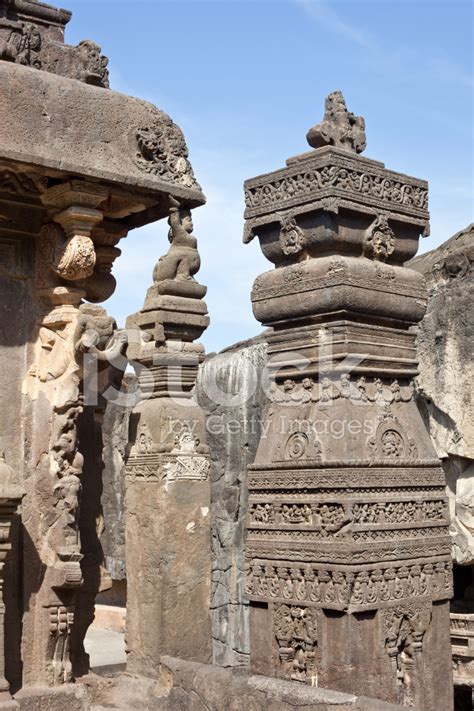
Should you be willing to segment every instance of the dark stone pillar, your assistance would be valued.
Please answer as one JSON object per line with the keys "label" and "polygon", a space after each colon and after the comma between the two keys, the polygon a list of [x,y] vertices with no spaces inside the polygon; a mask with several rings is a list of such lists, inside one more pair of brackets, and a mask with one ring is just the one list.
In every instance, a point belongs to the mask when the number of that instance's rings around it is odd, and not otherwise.
{"label": "dark stone pillar", "polygon": [[274,331],[268,335],[270,368],[275,380],[265,417],[268,434],[261,439],[255,462],[248,472],[249,500],[247,550],[247,590],[251,603],[251,663],[256,672],[370,696],[430,711],[453,709],[448,602],[452,594],[451,556],[444,474],[414,400],[413,379],[416,375],[415,328],[426,310],[426,292],[423,277],[402,265],[416,252],[419,236],[428,227],[427,183],[386,169],[382,163],[357,156],[365,147],[364,120],[349,113],[339,91],[327,97],[325,119],[307,134],[314,151],[289,159],[284,169],[246,181],[246,240],[258,235],[263,253],[277,268],[258,277],[251,292],[255,317]]}

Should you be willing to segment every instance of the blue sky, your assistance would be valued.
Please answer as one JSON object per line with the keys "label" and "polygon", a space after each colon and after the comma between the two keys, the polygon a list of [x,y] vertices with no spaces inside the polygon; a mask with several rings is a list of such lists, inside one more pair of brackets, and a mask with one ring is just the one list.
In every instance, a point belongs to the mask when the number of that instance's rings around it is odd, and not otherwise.
{"label": "blue sky", "polygon": [[[261,331],[251,312],[250,289],[255,277],[272,266],[261,255],[257,241],[243,246],[243,180],[283,166],[286,158],[306,150],[305,131],[321,119],[325,95],[336,89],[343,90],[349,110],[366,117],[367,145],[365,156],[384,161],[389,168],[430,180],[431,237],[422,241],[421,251],[432,249],[473,220],[474,167],[473,154],[473,3],[467,0],[63,0],[74,15],[66,33],[69,44],[88,38],[97,41],[110,59],[111,87],[148,100],[169,113],[185,132],[193,167],[208,199],[207,205],[194,212],[195,233],[199,240],[202,264],[198,279],[207,286],[211,325],[202,340],[208,351],[217,350]],[[114,267],[118,282],[117,292],[105,305],[121,326],[127,314],[140,310],[156,259],[168,249],[165,222],[131,232],[121,244],[123,254]]]}

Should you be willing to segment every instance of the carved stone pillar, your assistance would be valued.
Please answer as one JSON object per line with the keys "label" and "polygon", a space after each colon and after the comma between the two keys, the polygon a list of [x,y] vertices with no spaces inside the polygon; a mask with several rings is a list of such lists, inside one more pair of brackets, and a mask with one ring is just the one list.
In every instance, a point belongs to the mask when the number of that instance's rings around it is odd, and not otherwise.
{"label": "carved stone pillar", "polygon": [[161,655],[165,654],[201,662],[211,660],[210,598],[211,555],[209,462],[204,415],[192,396],[199,363],[204,359],[204,348],[192,341],[201,335],[209,323],[204,297],[207,289],[192,278],[200,264],[190,211],[179,210],[173,200],[170,212],[170,250],[155,266],[153,285],[148,291],[143,310],[127,320],[129,344],[127,356],[133,360],[139,379],[142,397],[131,414],[129,454],[126,465],[127,632],[128,671],[152,676],[157,674]]}
{"label": "carved stone pillar", "polygon": [[89,668],[82,641],[92,617],[95,593],[106,584],[100,548],[101,515],[101,404],[91,403],[90,396],[107,382],[108,359],[119,353],[124,344],[120,334],[113,336],[115,324],[102,308],[89,304],[106,300],[114,291],[113,263],[120,253],[117,244],[132,229],[168,215],[168,194],[177,195],[183,206],[193,208],[206,201],[190,167],[184,136],[168,115],[148,103],[108,90],[107,60],[89,39],[74,47],[64,44],[64,30],[71,14],[36,0],[0,0],[0,70],[3,100],[0,104],[0,249],[1,332],[0,359],[0,448],[5,450],[26,494],[12,530],[15,544],[22,544],[22,554],[7,563],[10,567],[6,588],[7,611],[12,617],[6,630],[9,653],[5,673],[15,692],[23,686],[60,685]]}
{"label": "carved stone pillar", "polygon": [[[42,229],[37,243],[36,266],[36,288],[40,310],[32,363],[23,385],[27,421],[37,423],[27,455],[27,461],[32,473],[25,500],[24,526],[33,545],[29,548],[27,565],[31,574],[24,579],[25,605],[31,610],[22,621],[27,632],[23,639],[24,679],[57,685],[73,680],[71,645],[76,605],[90,589],[84,582],[81,567],[83,555],[79,525],[79,507],[84,459],[79,442],[78,430],[80,421],[84,418],[84,384],[86,355],[110,349],[115,353],[114,333],[115,323],[102,308],[82,303],[87,297],[91,279],[94,291],[102,275],[96,272],[97,254],[92,232],[103,219],[103,213],[96,208],[108,198],[108,191],[103,187],[76,180],[58,184],[42,192],[41,200],[47,209],[47,221]],[[86,612],[81,605],[82,615],[87,623],[79,626],[83,633],[75,645],[77,661],[88,625],[93,619],[94,595]],[[83,512],[94,506],[93,497],[84,501]],[[83,442],[90,440],[93,428],[83,434]],[[110,296],[110,285],[106,284],[105,294]],[[96,522],[88,526],[96,530]],[[82,565],[89,564],[86,556]]]}
{"label": "carved stone pillar", "polygon": [[315,150],[290,159],[284,169],[246,181],[246,241],[257,235],[264,254],[277,268],[258,277],[251,292],[255,317],[273,329],[269,341],[270,370],[274,383],[256,459],[248,473],[249,501],[247,549],[247,591],[251,605],[251,661],[253,671],[374,697],[430,711],[452,709],[453,697],[449,637],[448,601],[452,594],[448,509],[443,472],[414,401],[413,379],[417,373],[415,327],[425,313],[426,295],[422,276],[402,266],[416,251],[420,234],[428,232],[427,183],[387,170],[382,163],[357,156],[365,147],[364,120],[348,112],[341,92],[328,96],[324,121],[309,131],[308,140]]}

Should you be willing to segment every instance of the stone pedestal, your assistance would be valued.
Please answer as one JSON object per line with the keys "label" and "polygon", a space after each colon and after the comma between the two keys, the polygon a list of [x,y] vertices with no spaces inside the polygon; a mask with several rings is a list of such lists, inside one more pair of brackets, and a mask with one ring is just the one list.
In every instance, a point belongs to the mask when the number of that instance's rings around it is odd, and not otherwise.
{"label": "stone pedestal", "polygon": [[127,355],[133,360],[139,377],[140,401],[133,410],[130,421],[130,447],[126,467],[127,633],[128,671],[154,677],[158,672],[161,655],[168,654],[194,661],[211,661],[210,597],[211,559],[209,459],[204,414],[192,397],[198,366],[204,357],[204,347],[191,341],[200,336],[209,323],[206,306],[202,299],[207,290],[191,277],[200,266],[189,212],[170,207],[171,249],[155,266],[154,285],[149,289],[143,310],[128,319],[127,328],[130,344]]}
{"label": "stone pedestal", "polygon": [[414,328],[425,312],[426,296],[423,277],[402,264],[416,252],[420,232],[428,232],[427,183],[389,171],[380,163],[356,155],[366,145],[362,138],[363,120],[348,113],[340,92],[328,97],[324,122],[309,132],[309,140],[316,150],[288,160],[285,169],[246,181],[246,240],[258,235],[263,253],[277,268],[257,278],[251,295],[256,318],[274,330],[268,337],[269,369],[274,381],[256,459],[248,474],[247,592],[251,605],[251,665],[255,672],[375,697],[428,711],[452,710],[453,696],[449,638],[448,600],[453,594],[444,475],[414,400],[413,378],[417,373]]}

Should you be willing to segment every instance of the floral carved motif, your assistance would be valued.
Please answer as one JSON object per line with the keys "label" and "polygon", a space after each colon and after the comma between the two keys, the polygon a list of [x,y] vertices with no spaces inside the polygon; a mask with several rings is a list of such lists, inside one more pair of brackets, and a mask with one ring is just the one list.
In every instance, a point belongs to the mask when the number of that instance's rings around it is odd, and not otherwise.
{"label": "floral carved motif", "polygon": [[388,219],[385,215],[380,215],[373,222],[366,232],[364,242],[364,255],[379,261],[384,261],[393,254],[395,247],[395,235],[389,224]]}
{"label": "floral carved motif", "polygon": [[417,449],[415,441],[406,434],[398,418],[389,412],[385,412],[381,417],[374,437],[368,439],[368,444],[374,455],[387,459],[400,460],[416,458],[417,454]]}
{"label": "floral carved motif", "polygon": [[428,191],[426,187],[381,176],[356,167],[352,168],[335,165],[309,168],[305,171],[283,177],[261,185],[248,187],[245,192],[246,208],[251,209],[277,207],[283,201],[306,196],[314,195],[315,191],[330,188],[336,188],[343,191],[349,195],[366,196],[382,201],[388,205],[396,205],[405,207],[414,208],[419,211],[426,211],[428,206]]}
{"label": "floral carved motif", "polygon": [[167,463],[164,467],[166,474],[167,481],[172,482],[178,480],[193,480],[204,481],[208,479],[210,465],[209,459],[197,453],[197,447],[199,443],[190,432],[184,430],[177,439],[176,446],[170,453],[176,455],[175,461]]}
{"label": "floral carved motif", "polygon": [[298,254],[303,250],[305,242],[305,236],[303,230],[298,226],[294,217],[290,214],[289,214],[281,218],[281,225],[280,236],[279,238],[283,253],[288,256]]}
{"label": "floral carved motif", "polygon": [[79,281],[92,275],[96,260],[94,244],[90,238],[82,235],[74,235],[68,239],[60,226],[50,222],[42,228],[40,236],[37,270],[37,282],[40,287],[48,285],[48,273],[52,272],[58,277],[66,281]]}
{"label": "floral carved motif", "polygon": [[135,138],[137,147],[136,162],[139,168],[150,174],[157,176],[166,181],[176,182],[186,187],[199,188],[190,163],[188,159],[188,151],[183,134],[178,126],[163,112],[158,112],[157,120],[153,126],[138,128],[135,133]]}

